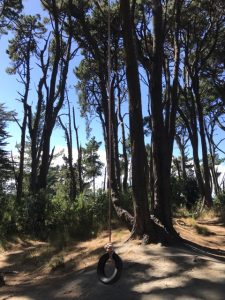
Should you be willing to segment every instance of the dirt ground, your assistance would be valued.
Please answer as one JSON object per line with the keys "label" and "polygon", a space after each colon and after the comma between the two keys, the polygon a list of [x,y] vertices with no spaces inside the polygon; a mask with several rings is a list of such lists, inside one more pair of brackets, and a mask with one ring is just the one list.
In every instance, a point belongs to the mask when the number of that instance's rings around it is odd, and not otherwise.
{"label": "dirt ground", "polygon": [[192,242],[192,246],[177,248],[158,245],[143,245],[138,241],[125,242],[130,233],[124,229],[114,230],[112,239],[116,252],[123,259],[123,272],[119,281],[112,285],[105,285],[98,281],[96,273],[96,266],[100,255],[104,253],[103,246],[108,242],[107,233],[101,234],[97,239],[71,244],[59,251],[46,243],[34,241],[21,241],[20,243],[12,244],[10,249],[0,254],[0,270],[17,270],[18,274],[5,274],[6,285],[0,288],[0,299],[9,300],[46,300],[59,299],[63,300],[70,299],[114,300],[159,299],[171,300],[180,299],[225,300],[225,228],[217,222],[198,222],[198,229],[203,227],[205,234],[199,234],[185,219],[176,221],[176,228],[184,238]]}

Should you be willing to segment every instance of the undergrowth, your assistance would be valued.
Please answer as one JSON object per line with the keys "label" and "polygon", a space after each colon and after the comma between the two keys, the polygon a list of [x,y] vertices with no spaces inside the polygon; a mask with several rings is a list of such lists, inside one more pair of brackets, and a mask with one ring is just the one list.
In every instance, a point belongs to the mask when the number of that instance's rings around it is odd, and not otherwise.
{"label": "undergrowth", "polygon": [[214,235],[214,233],[210,231],[207,227],[203,226],[200,226],[196,224],[195,223],[194,228],[199,235],[208,236]]}

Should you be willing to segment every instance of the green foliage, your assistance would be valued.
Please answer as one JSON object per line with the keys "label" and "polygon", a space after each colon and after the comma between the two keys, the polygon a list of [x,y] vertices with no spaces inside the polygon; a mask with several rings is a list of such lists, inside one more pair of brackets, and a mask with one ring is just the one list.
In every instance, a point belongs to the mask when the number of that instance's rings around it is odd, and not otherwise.
{"label": "green foliage", "polygon": [[0,34],[5,34],[7,33],[6,29],[8,29],[11,27],[12,23],[16,21],[19,17],[20,13],[23,8],[22,0],[5,0],[0,2],[4,2],[4,7],[3,5],[2,10],[0,13]]}
{"label": "green foliage", "polygon": [[189,209],[190,209],[195,205],[199,198],[199,190],[198,188],[196,179],[193,177],[188,177],[185,179],[179,178],[174,176],[171,178],[172,196],[172,205],[174,209],[178,208],[182,206],[186,206],[188,210]]}
{"label": "green foliage", "polygon": [[225,204],[225,194],[224,192],[219,194],[215,197],[213,204],[214,202],[214,206],[217,208],[223,208],[224,210]]}
{"label": "green foliage", "polygon": [[6,183],[9,178],[10,180],[12,168],[11,163],[9,158],[9,154],[7,150],[4,149],[7,145],[7,140],[9,136],[8,132],[7,131],[7,124],[12,118],[12,112],[7,112],[4,106],[1,102],[0,104],[0,171],[1,169],[0,176],[0,194],[6,192],[7,188],[7,187]]}
{"label": "green foliage", "polygon": [[[32,58],[41,59],[41,49],[46,31],[45,24],[49,28],[52,21],[58,17],[60,36],[60,54],[61,60],[56,65],[62,70],[67,46],[66,42],[68,31],[73,31],[74,44],[79,47],[81,56],[79,65],[75,71],[81,111],[81,116],[89,117],[89,121],[95,117],[99,116],[105,130],[108,100],[106,91],[107,83],[107,33],[106,18],[108,11],[107,1],[101,2],[101,8],[93,1],[41,1],[43,5],[49,12],[50,19],[45,19],[42,25],[40,15],[30,16],[19,15],[22,8],[22,0],[5,0],[5,5],[1,15],[0,26],[1,33],[10,23],[15,37],[9,41],[8,54],[12,62],[11,67],[7,71],[11,74],[17,73],[23,82],[29,69],[34,67],[33,62],[26,64]],[[69,235],[85,237],[94,234],[107,223],[108,213],[108,195],[102,191],[93,194],[89,188],[93,182],[93,191],[96,177],[101,175],[102,164],[99,158],[98,152],[100,144],[93,137],[82,150],[83,154],[82,160],[83,174],[86,184],[85,192],[81,194],[72,202],[69,197],[69,183],[67,166],[50,168],[48,176],[48,185],[46,190],[34,195],[29,195],[29,173],[31,166],[31,155],[29,150],[24,169],[24,193],[21,203],[15,203],[14,188],[8,193],[7,188],[11,179],[11,167],[6,147],[8,134],[6,128],[7,118],[2,105],[0,108],[0,232],[4,235],[16,230],[28,233],[50,235],[56,231],[66,241]],[[199,75],[199,89],[206,125],[212,121],[207,119],[211,110],[217,113],[213,118],[216,123],[220,121],[219,117],[224,115],[224,104],[217,99],[224,97],[223,87],[224,83],[224,18],[222,14],[225,8],[222,0],[182,1],[179,35],[179,41],[181,61],[180,67],[185,68],[185,72],[180,71],[179,80],[180,84],[179,105],[184,114],[191,123],[198,130],[197,126],[191,117],[194,112],[195,105],[189,111],[192,101],[193,79],[195,75]],[[42,151],[44,120],[48,116],[44,114],[45,99],[54,94],[47,102],[55,102],[52,111],[57,112],[56,100],[60,95],[61,81],[66,77],[64,73],[57,76],[59,92],[53,93],[47,82],[54,82],[53,76],[49,78],[52,65],[58,46],[55,39],[56,29],[43,50],[43,62],[39,61],[38,65],[45,65],[47,74],[43,69],[43,77],[39,82],[39,88],[43,83],[44,89],[39,89],[38,96],[42,101],[41,118],[37,117],[38,113],[32,115],[31,126],[33,122],[38,121],[38,137],[34,142],[41,147],[37,150],[37,157]],[[119,84],[114,93],[115,111],[119,110],[118,98],[121,97],[123,101],[127,100],[127,86],[124,77],[124,59],[118,1],[111,3],[111,52],[112,86]],[[151,25],[152,9],[151,1],[137,1],[134,13],[134,35],[141,41],[137,46],[138,53],[142,49],[146,60],[151,61],[152,43],[153,38]],[[199,198],[199,192],[195,178],[187,172],[189,177],[185,179],[172,176],[172,194],[173,208],[183,207],[192,208]],[[174,2],[168,1],[164,12],[167,19],[166,26],[164,57],[168,60],[170,70],[174,60]],[[187,130],[187,125],[177,119],[177,132],[184,140],[185,146],[190,135]],[[132,211],[133,207],[130,191],[120,195],[123,208]],[[225,204],[225,194],[219,194],[214,201],[215,206],[222,210]],[[151,119],[148,115],[144,120],[146,136],[151,133]],[[166,95],[167,84],[163,91],[165,98],[165,110],[170,99]],[[126,149],[129,155],[131,154],[130,141],[128,137]],[[165,80],[172,84],[172,77]],[[190,72],[195,70],[197,73],[191,76]],[[216,163],[222,162],[215,156]],[[209,166],[213,164],[209,156]],[[149,155],[151,146],[146,149]],[[38,83],[34,81],[34,86],[38,87]],[[124,106],[121,112],[126,114]],[[186,90],[181,86],[188,85]],[[125,134],[129,137],[129,129]],[[184,72],[187,78],[182,78]],[[34,104],[36,99],[30,99]],[[220,126],[224,128],[222,120]],[[70,29],[69,19],[72,25]]]}
{"label": "green foliage", "polygon": [[108,195],[107,193],[101,190],[98,190],[98,191],[94,198],[93,197],[92,207],[93,219],[95,227],[95,230],[97,230],[102,227],[104,227],[107,222],[108,216],[108,208],[109,204]]}
{"label": "green foliage", "polygon": [[42,190],[38,193],[34,195],[30,194],[28,188],[29,181],[25,186],[23,196],[20,203],[16,203],[16,196],[12,194],[0,193],[0,233],[3,237],[12,232],[30,234],[40,238],[47,239],[48,237],[60,235],[61,240],[61,244],[65,244],[69,236],[82,238],[94,235],[107,224],[108,212],[108,198],[105,192],[99,190],[95,194],[87,190],[85,193],[78,195],[74,202],[69,199],[69,183],[66,176],[67,170],[63,167],[50,168],[49,179],[49,184],[47,190]]}
{"label": "green foliage", "polygon": [[71,202],[65,190],[60,189],[56,192],[55,196],[42,192],[36,195],[27,195],[23,197],[20,205],[16,204],[16,197],[8,196],[0,197],[0,203],[1,207],[0,214],[0,237],[3,238],[12,233],[25,233],[43,239],[54,239],[60,237],[60,244],[66,245],[69,237],[77,238],[81,238],[81,239],[95,235],[100,230],[107,226],[108,212],[108,197],[106,193],[99,190],[94,197],[93,193],[87,194],[80,194],[73,203]]}
{"label": "green foliage", "polygon": [[104,164],[100,161],[100,158],[98,152],[101,142],[97,142],[93,136],[87,144],[86,143],[86,148],[82,148],[82,161],[84,177],[92,183],[93,183],[95,190],[95,179],[102,174],[101,170]]}
{"label": "green foliage", "polygon": [[[28,16],[22,15],[18,21],[17,21],[16,25],[13,29],[15,35],[13,39],[9,40],[9,44],[7,52],[11,61],[12,66],[6,69],[9,74],[16,74],[16,72],[25,73],[24,71],[26,63],[29,61],[31,56],[37,53],[38,49],[38,43],[40,39],[45,34],[46,30],[44,26],[40,21],[40,15],[33,16],[29,15]],[[22,70],[19,69],[22,67]],[[28,70],[25,71],[28,72]]]}
{"label": "green foliage", "polygon": [[16,216],[17,213],[15,209],[15,197],[12,196],[7,194],[0,194],[0,240],[14,232],[17,231]]}
{"label": "green foliage", "polygon": [[194,226],[194,227],[198,234],[205,236],[209,236],[214,235],[214,233],[210,231],[207,227],[197,225],[196,223]]}
{"label": "green foliage", "polygon": [[132,192],[131,188],[128,188],[125,192],[123,191],[120,196],[122,207],[126,210],[132,213],[133,213],[133,205],[132,196]]}
{"label": "green foliage", "polygon": [[65,194],[62,189],[59,189],[56,194],[51,200],[48,205],[46,221],[45,222],[48,232],[57,231],[66,232],[70,235],[74,237],[78,237],[83,238],[88,236],[95,235],[104,225],[108,216],[107,210],[108,208],[108,201],[106,193],[98,191],[96,195],[84,193],[80,194],[72,204],[69,199],[68,194]]}
{"label": "green foliage", "polygon": [[40,192],[34,195],[28,194],[24,195],[22,202],[19,207],[18,210],[18,221],[19,229],[20,231],[34,235],[40,238],[45,237],[46,231],[45,225],[47,204],[49,203],[50,199],[50,195],[43,190],[40,191]]}

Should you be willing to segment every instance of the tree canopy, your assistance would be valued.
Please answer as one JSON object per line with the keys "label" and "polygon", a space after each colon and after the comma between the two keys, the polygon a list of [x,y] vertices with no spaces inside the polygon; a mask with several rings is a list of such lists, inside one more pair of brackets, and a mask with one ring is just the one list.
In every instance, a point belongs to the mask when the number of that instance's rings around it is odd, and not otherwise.
{"label": "tree canopy", "polygon": [[[180,239],[173,226],[174,211],[184,205],[190,210],[198,206],[213,207],[216,197],[224,194],[224,180],[220,179],[219,165],[223,164],[225,154],[223,147],[225,125],[224,78],[225,3],[221,0],[171,0],[133,1],[127,0],[109,1],[41,0],[40,5],[47,16],[37,15],[25,15],[21,0],[5,1],[0,16],[0,34],[10,32],[7,51],[10,63],[7,69],[8,75],[17,77],[20,87],[18,94],[22,117],[13,117],[20,131],[20,141],[18,145],[18,155],[10,158],[5,148],[9,134],[6,127],[10,113],[6,113],[5,105],[1,104],[0,137],[0,151],[1,169],[7,168],[13,171],[9,177],[1,178],[3,192],[8,183],[16,183],[10,193],[20,217],[12,219],[23,230],[29,231],[29,226],[37,232],[46,232],[46,228],[51,230],[55,222],[60,225],[59,218],[63,219],[71,229],[74,220],[78,228],[85,219],[87,209],[91,226],[95,224],[96,207],[101,211],[105,209],[107,191],[110,185],[112,203],[116,216],[128,226],[133,237],[143,238],[145,242],[176,241]],[[51,135],[60,128],[66,144],[63,163],[59,166],[54,165],[56,154]],[[105,174],[98,153],[99,149],[105,152],[106,162]],[[80,134],[80,123],[84,120],[86,124],[86,138]],[[96,123],[101,129],[101,141],[96,138]],[[96,177],[102,177],[102,186],[96,186]],[[71,91],[76,91],[78,100],[73,98]]]}

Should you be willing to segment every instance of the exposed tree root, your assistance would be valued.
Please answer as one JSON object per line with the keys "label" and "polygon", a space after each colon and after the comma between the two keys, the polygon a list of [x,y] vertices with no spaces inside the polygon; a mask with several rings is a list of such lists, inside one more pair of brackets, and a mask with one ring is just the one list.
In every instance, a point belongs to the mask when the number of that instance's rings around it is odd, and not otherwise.
{"label": "exposed tree root", "polygon": [[173,227],[172,230],[168,231],[155,217],[151,216],[151,230],[148,232],[141,233],[143,234],[138,233],[137,229],[134,223],[129,236],[125,243],[133,239],[137,239],[142,240],[142,243],[146,245],[147,244],[151,244],[151,243],[155,244],[160,243],[165,246],[172,245],[170,246],[178,245],[182,245],[182,239],[178,233],[177,233]]}

